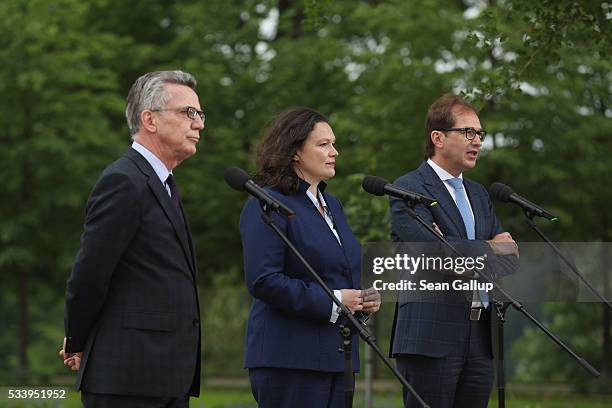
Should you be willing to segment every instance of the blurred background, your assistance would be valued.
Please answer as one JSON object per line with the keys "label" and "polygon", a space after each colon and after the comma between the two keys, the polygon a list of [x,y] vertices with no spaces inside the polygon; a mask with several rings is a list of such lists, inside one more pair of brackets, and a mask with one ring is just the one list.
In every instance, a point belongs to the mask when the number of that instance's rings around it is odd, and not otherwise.
{"label": "blurred background", "polygon": [[[612,241],[612,79],[610,54],[612,3],[593,0],[335,0],[1,0],[0,13],[0,386],[72,386],[74,378],[57,355],[63,336],[63,308],[65,284],[81,235],[85,201],[101,170],[127,150],[130,140],[123,111],[126,94],[135,79],[149,70],[182,69],[197,77],[200,102],[208,118],[197,153],[175,171],[194,235],[199,261],[201,304],[203,319],[203,396],[192,405],[206,407],[254,407],[242,361],[244,334],[250,299],[243,283],[238,217],[246,197],[228,188],[221,175],[228,164],[254,171],[253,153],[270,118],[287,107],[304,104],[329,115],[340,153],[336,177],[330,180],[328,191],[340,198],[356,235],[363,243],[389,240],[388,200],[367,195],[360,186],[363,175],[374,174],[392,180],[417,167],[423,159],[424,119],[428,105],[449,90],[464,96],[478,108],[481,121],[488,134],[477,166],[468,176],[488,186],[494,181],[501,181],[561,217],[556,223],[539,223],[554,241]],[[599,303],[532,303],[526,307],[603,374],[595,380],[520,314],[510,310],[506,329],[508,404],[512,407],[612,407],[612,367],[611,314]],[[369,365],[374,394],[365,401],[365,374],[359,374],[355,406],[400,407],[401,389],[375,357]],[[518,208],[499,205],[495,208],[504,227],[519,241],[537,241]],[[386,303],[371,325],[383,350],[387,350],[394,305]],[[610,282],[601,281],[592,283],[610,299]],[[78,406],[78,398],[71,394],[71,402],[54,402],[47,406]],[[612,266],[612,253],[600,253],[605,265]],[[41,402],[12,403],[6,406],[43,406]]]}

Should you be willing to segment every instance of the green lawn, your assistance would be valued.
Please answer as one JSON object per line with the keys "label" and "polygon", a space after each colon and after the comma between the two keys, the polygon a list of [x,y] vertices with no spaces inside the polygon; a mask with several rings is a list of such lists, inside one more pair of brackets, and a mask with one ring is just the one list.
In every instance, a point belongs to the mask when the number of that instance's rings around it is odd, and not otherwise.
{"label": "green lawn", "polygon": [[[558,395],[543,393],[539,395],[520,395],[510,392],[506,400],[506,407],[511,408],[607,408],[612,407],[612,396],[582,396],[567,394]],[[257,408],[250,392],[246,390],[226,389],[210,389],[204,391],[200,398],[191,400],[190,408]],[[39,400],[19,401],[12,401],[4,400],[0,401],[0,407],[5,408],[81,408],[80,399],[77,393],[70,392],[66,400],[46,401]],[[373,405],[377,408],[402,408],[401,396],[396,393],[376,393]],[[357,394],[354,404],[354,408],[364,408],[363,395]],[[488,407],[497,408],[497,401],[494,395]]]}

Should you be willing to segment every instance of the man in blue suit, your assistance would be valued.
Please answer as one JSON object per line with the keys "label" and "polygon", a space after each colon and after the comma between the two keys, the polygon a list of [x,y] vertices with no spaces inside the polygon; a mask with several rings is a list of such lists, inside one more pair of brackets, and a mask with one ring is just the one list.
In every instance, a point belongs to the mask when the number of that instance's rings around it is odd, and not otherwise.
{"label": "man in blue suit", "polygon": [[[491,333],[491,307],[488,295],[477,292],[460,302],[451,298],[452,294],[427,303],[398,301],[391,343],[391,355],[397,359],[398,368],[419,394],[433,408],[478,408],[487,406],[494,375]],[[439,204],[433,207],[417,206],[416,211],[420,216],[466,255],[480,255],[487,254],[492,263],[511,263],[516,260],[516,245],[509,233],[503,231],[494,213],[491,201],[485,188],[480,184],[463,177],[463,172],[474,168],[485,134],[474,108],[463,100],[451,94],[445,94],[429,107],[426,122],[426,161],[417,169],[397,179],[395,185],[435,198]],[[408,215],[404,200],[391,198],[392,239],[396,242],[417,242],[436,241],[433,236]],[[418,407],[408,392],[404,390],[405,407]]]}

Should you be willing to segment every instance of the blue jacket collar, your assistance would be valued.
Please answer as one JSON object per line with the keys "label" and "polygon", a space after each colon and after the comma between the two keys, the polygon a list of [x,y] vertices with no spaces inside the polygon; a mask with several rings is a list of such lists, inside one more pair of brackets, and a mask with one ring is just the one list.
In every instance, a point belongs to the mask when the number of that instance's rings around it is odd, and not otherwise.
{"label": "blue jacket collar", "polygon": [[[299,179],[298,193],[303,194],[305,195],[307,190],[311,185],[311,184],[304,180],[300,178]],[[318,190],[322,192],[322,194],[325,190],[327,185],[324,181],[320,181],[318,185]]]}

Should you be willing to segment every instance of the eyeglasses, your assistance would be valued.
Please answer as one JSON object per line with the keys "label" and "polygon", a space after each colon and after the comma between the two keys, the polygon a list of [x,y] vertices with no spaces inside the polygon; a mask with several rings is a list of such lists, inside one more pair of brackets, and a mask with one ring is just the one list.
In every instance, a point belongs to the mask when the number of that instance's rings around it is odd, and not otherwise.
{"label": "eyeglasses", "polygon": [[195,107],[188,106],[186,107],[173,108],[161,109],[153,109],[150,111],[157,112],[170,111],[174,111],[178,112],[185,113],[189,119],[194,120],[199,116],[204,124],[206,117],[204,112],[195,108]]}
{"label": "eyeglasses", "polygon": [[482,142],[485,138],[487,133],[485,130],[477,130],[471,127],[466,127],[464,128],[447,128],[435,129],[435,130],[447,132],[448,131],[454,131],[463,132],[466,138],[466,139],[470,141],[474,139],[477,134]]}

